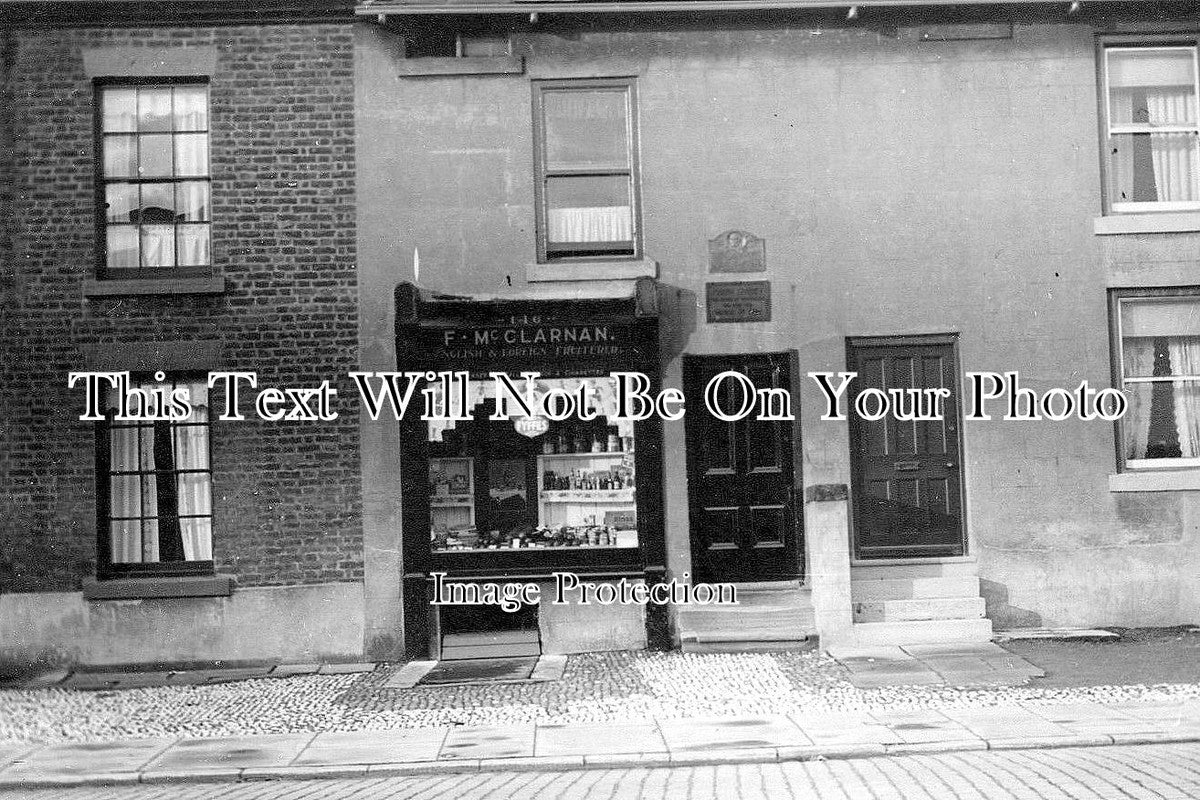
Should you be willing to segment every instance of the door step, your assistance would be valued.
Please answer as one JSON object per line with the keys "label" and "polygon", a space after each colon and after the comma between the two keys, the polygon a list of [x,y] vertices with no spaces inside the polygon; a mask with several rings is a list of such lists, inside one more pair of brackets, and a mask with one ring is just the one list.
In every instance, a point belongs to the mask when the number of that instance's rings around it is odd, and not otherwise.
{"label": "door step", "polygon": [[921,599],[891,600],[880,602],[855,602],[854,607],[854,621],[863,623],[879,622],[937,620],[978,619],[985,617],[986,603],[982,597],[968,597],[925,598]]}
{"label": "door step", "polygon": [[992,637],[992,622],[987,619],[939,619],[935,620],[871,622],[853,624],[853,632],[858,646],[870,646],[988,642]]}
{"label": "door step", "polygon": [[441,657],[442,661],[537,656],[542,654],[538,630],[505,631],[449,634],[443,635],[441,643]]}
{"label": "door step", "polygon": [[960,575],[958,576],[869,579],[852,579],[851,586],[852,600],[856,603],[916,599],[979,597],[979,579],[975,576]]}

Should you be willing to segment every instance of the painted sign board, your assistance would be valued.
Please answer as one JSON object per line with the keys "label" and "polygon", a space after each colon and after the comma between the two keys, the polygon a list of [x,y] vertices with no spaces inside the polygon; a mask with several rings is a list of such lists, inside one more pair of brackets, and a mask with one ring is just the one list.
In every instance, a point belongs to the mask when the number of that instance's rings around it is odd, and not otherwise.
{"label": "painted sign board", "polygon": [[711,323],[763,322],[771,320],[771,281],[747,281],[745,282],[707,282],[705,287],[706,322]]}

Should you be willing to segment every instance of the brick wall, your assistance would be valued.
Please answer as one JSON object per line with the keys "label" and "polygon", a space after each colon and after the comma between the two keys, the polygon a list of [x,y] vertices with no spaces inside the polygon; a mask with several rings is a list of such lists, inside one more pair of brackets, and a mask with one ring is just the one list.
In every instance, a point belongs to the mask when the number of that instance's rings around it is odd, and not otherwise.
{"label": "brick wall", "polygon": [[[91,424],[78,421],[83,392],[67,388],[67,372],[84,368],[84,348],[122,348],[132,343],[171,340],[219,342],[223,365],[259,372],[260,385],[302,386],[343,375],[357,363],[354,191],[354,115],[352,26],[317,24],[165,29],[16,30],[4,93],[10,113],[11,167],[10,244],[2,255],[15,274],[13,297],[0,322],[4,381],[0,393],[0,592],[73,590],[96,569],[94,434]],[[81,55],[84,48],[129,46],[215,45],[219,54],[211,85],[211,153],[214,275],[226,278],[227,290],[221,296],[132,297],[84,300],[81,284],[94,276],[93,96]],[[215,422],[212,432],[216,570],[234,573],[245,586],[361,579],[362,561],[357,415],[351,385],[338,385],[344,401],[338,421],[315,423]]]}

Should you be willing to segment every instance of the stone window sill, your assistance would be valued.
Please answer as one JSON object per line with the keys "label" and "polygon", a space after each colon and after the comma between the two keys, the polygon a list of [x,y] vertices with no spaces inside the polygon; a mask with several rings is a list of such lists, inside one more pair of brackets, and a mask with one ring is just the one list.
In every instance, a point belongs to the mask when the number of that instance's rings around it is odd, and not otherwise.
{"label": "stone window sill", "polygon": [[235,582],[232,575],[205,575],[199,576],[146,577],[107,580],[85,579],[82,588],[84,600],[147,599],[201,597],[226,597],[232,594]]}
{"label": "stone window sill", "polygon": [[1150,213],[1136,214],[1123,214],[1098,217],[1094,219],[1094,234],[1099,235],[1109,235],[1151,233],[1200,232],[1200,212],[1195,211]]}
{"label": "stone window sill", "polygon": [[225,293],[226,288],[225,277],[214,278],[176,278],[113,280],[85,280],[83,287],[84,298],[131,296],[136,295],[212,295]]}
{"label": "stone window sill", "polygon": [[657,278],[657,262],[649,259],[603,260],[581,260],[576,260],[548,263],[534,263],[526,265],[526,281],[531,282],[625,280],[646,277]]}
{"label": "stone window sill", "polygon": [[408,59],[397,64],[398,74],[402,77],[419,77],[442,76],[502,74],[522,74],[524,70],[524,58],[520,56],[465,56],[463,57],[425,57]]}
{"label": "stone window sill", "polygon": [[1126,472],[1109,476],[1109,492],[1200,491],[1200,469],[1194,470],[1165,470]]}

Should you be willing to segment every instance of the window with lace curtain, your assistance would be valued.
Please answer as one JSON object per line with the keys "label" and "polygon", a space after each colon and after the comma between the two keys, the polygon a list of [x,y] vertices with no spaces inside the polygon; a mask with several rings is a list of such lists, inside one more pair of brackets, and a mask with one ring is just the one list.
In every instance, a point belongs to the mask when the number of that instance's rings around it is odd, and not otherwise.
{"label": "window with lace curtain", "polygon": [[1117,214],[1127,213],[1200,210],[1200,56],[1195,39],[1176,41],[1134,46],[1116,45],[1104,47],[1102,68],[1106,125],[1106,211]]}
{"label": "window with lace curtain", "polygon": [[636,141],[635,89],[632,79],[535,81],[534,85],[534,116],[536,189],[538,213],[538,256],[540,262],[576,258],[640,258]]}
{"label": "window with lace curtain", "polygon": [[182,393],[192,408],[191,416],[181,421],[129,422],[115,420],[119,400],[115,391],[109,393],[105,410],[106,421],[99,424],[98,448],[99,566],[100,577],[199,573],[212,571],[212,501],[208,386],[203,378],[169,378],[164,382],[137,380],[139,389]]}
{"label": "window with lace curtain", "polygon": [[106,278],[207,277],[211,264],[210,241],[209,99],[207,83],[190,80],[170,83],[98,82],[96,86],[97,115],[99,259],[100,275]]}
{"label": "window with lace curtain", "polygon": [[1200,292],[1200,288],[1186,294],[1181,290],[1114,291],[1120,380],[1129,402],[1128,410],[1120,423],[1122,460],[1127,469],[1200,466]]}

